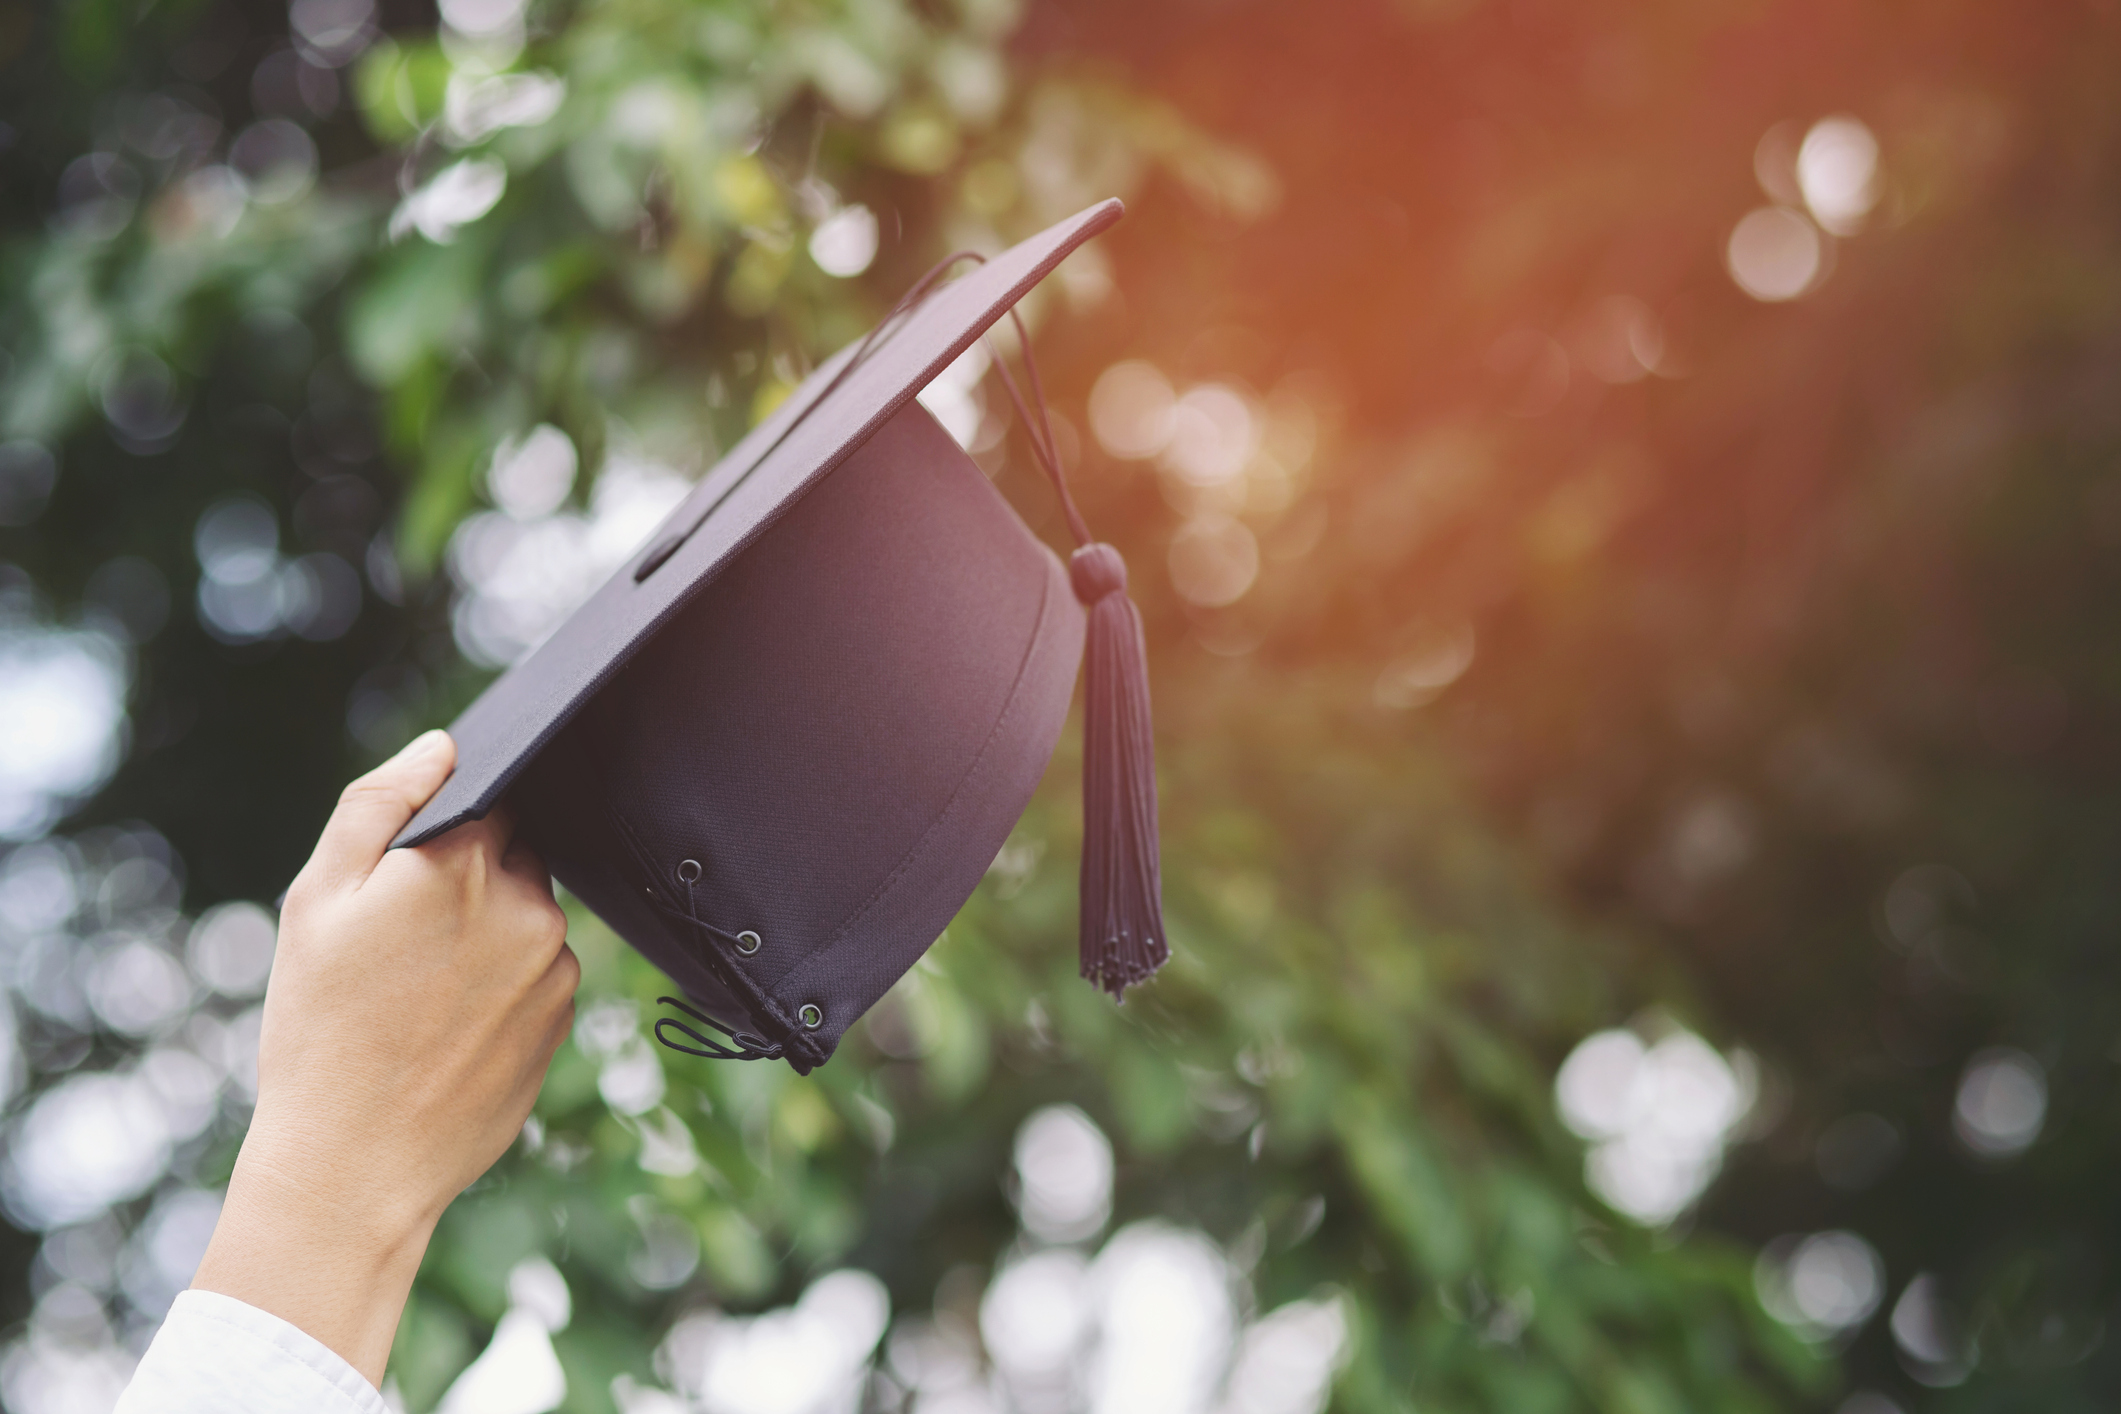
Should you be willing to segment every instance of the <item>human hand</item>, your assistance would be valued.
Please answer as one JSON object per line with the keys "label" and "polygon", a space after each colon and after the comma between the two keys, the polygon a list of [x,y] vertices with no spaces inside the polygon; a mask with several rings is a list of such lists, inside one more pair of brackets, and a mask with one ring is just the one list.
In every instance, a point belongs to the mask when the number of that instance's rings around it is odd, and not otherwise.
{"label": "human hand", "polygon": [[514,838],[505,810],[414,849],[389,851],[389,842],[451,773],[455,745],[437,730],[348,787],[286,899],[260,1034],[258,1101],[220,1220],[193,1285],[240,1299],[306,1330],[378,1384],[413,1275],[442,1209],[505,1151],[528,1115],[554,1052],[571,1027],[579,970],[542,860]]}

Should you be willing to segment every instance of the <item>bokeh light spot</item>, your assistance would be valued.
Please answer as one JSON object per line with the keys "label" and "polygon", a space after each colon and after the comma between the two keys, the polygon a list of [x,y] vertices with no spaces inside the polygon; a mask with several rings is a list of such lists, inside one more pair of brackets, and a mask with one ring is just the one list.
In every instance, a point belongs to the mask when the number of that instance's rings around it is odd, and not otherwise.
{"label": "bokeh light spot", "polygon": [[1726,247],[1727,269],[1738,286],[1753,298],[1766,302],[1790,301],[1808,292],[1823,269],[1824,251],[1821,234],[1803,215],[1782,206],[1758,207],[1741,219],[1733,230]]}
{"label": "bokeh light spot", "polygon": [[981,384],[993,359],[985,340],[979,340],[969,346],[918,393],[918,400],[961,447],[971,450],[980,445],[986,406]]}
{"label": "bokeh light spot", "polygon": [[1958,1315],[1947,1298],[1943,1284],[1936,1275],[1924,1271],[1910,1281],[1892,1310],[1889,1327],[1910,1374],[1921,1384],[1935,1388],[1952,1387],[1964,1382],[1971,1370],[1972,1358]]}
{"label": "bokeh light spot", "polygon": [[1636,382],[1661,368],[1665,353],[1665,335],[1659,319],[1642,301],[1626,295],[1610,295],[1597,301],[1578,325],[1570,342],[1574,358],[1603,382],[1616,385]]}
{"label": "bokeh light spot", "polygon": [[361,51],[373,35],[374,0],[292,0],[289,9],[290,25],[307,55],[323,65],[334,66],[346,63]]}
{"label": "bokeh light spot", "polygon": [[503,129],[539,126],[552,118],[563,104],[567,91],[565,82],[550,73],[511,73],[481,77],[461,72],[452,76],[445,95],[444,124],[459,144],[471,144]]}
{"label": "bokeh light spot", "polygon": [[255,997],[263,993],[270,972],[276,947],[277,924],[271,912],[256,903],[239,901],[218,905],[202,914],[192,927],[186,946],[188,963],[202,982],[222,995],[237,998]]}
{"label": "bokeh light spot", "polygon": [[1225,1414],[1320,1414],[1329,1401],[1333,1379],[1349,1353],[1347,1315],[1340,1300],[1295,1301],[1279,1307],[1245,1329],[1226,1387]]}
{"label": "bokeh light spot", "polygon": [[193,1001],[192,985],[181,964],[165,950],[143,939],[133,939],[103,954],[94,963],[87,980],[87,997],[98,1019],[116,1033],[138,1036],[155,1032],[182,1016]]}
{"label": "bokeh light spot", "polygon": [[229,166],[245,181],[248,200],[263,206],[287,203],[307,193],[314,183],[318,167],[318,151],[308,133],[296,123],[283,118],[272,118],[250,125],[237,138],[229,150]]}
{"label": "bokeh light spot", "polygon": [[1413,709],[1434,700],[1469,669],[1475,657],[1476,637],[1471,623],[1463,622],[1427,626],[1416,634],[1410,645],[1388,663],[1377,679],[1373,693],[1379,706],[1396,711]]}
{"label": "bokeh light spot", "polygon": [[529,520],[551,514],[565,502],[574,485],[578,463],[575,445],[562,430],[549,424],[540,424],[519,440],[507,438],[496,447],[487,474],[488,490],[498,508],[518,520]]}
{"label": "bokeh light spot", "polygon": [[1173,586],[1182,598],[1198,607],[1211,608],[1234,603],[1248,592],[1259,574],[1260,556],[1257,539],[1249,527],[1231,517],[1210,515],[1189,520],[1173,537],[1168,552],[1168,566]]}
{"label": "bokeh light spot", "polygon": [[1978,1156],[1991,1159],[2010,1159],[2028,1149],[2041,1133],[2049,1100],[2045,1076],[2040,1064],[2024,1052],[2002,1047],[1980,1052],[1968,1062],[1956,1094],[1953,1116],[1954,1133],[1964,1146]]}
{"label": "bokeh light spot", "polygon": [[1820,226],[1837,235],[1849,235],[1860,229],[1876,202],[1879,144],[1869,128],[1854,117],[1836,116],[1820,120],[1807,133],[1797,153],[1795,170],[1805,203]]}
{"label": "bokeh light spot", "polygon": [[1064,1104],[1038,1110],[1020,1127],[1014,1148],[1019,1210],[1026,1231],[1043,1242],[1076,1242],[1095,1235],[1109,1219],[1114,1169],[1112,1149],[1104,1134],[1081,1110]]}
{"label": "bokeh light spot", "polygon": [[496,1327],[490,1344],[451,1385],[438,1407],[439,1414],[543,1414],[558,1407],[567,1392],[567,1380],[552,1345],[551,1334],[567,1324],[572,1308],[565,1281],[549,1261],[535,1256],[518,1263],[510,1272],[507,1282],[509,1305]]}
{"label": "bokeh light spot", "polygon": [[481,512],[462,521],[453,535],[444,560],[459,591],[451,614],[457,645],[473,662],[490,667],[505,667],[538,645],[640,545],[692,485],[670,468],[624,453],[610,456],[592,488],[586,513],[565,510],[523,521],[502,511]]}
{"label": "bokeh light spot", "polygon": [[125,701],[130,685],[129,661],[118,640],[98,630],[57,629],[15,619],[0,607],[0,721],[8,725],[0,734],[0,839],[31,839],[51,828],[65,808],[99,788],[116,768],[125,744]]}
{"label": "bokeh light spot", "polygon": [[[1258,444],[1258,427],[1249,404],[1238,392],[1224,385],[1209,383],[1191,388],[1171,406],[1160,451],[1162,462],[1187,483],[1197,486],[1216,486],[1231,482],[1244,472]],[[1154,403],[1154,388],[1148,393],[1149,405]]]}
{"label": "bokeh light spot", "polygon": [[183,424],[187,409],[173,373],[165,362],[147,350],[135,348],[114,353],[100,363],[96,379],[100,404],[115,439],[128,450],[144,455],[167,447]]}
{"label": "bokeh light spot", "polygon": [[115,1203],[138,1196],[159,1181],[169,1162],[171,1137],[153,1093],[131,1077],[111,1072],[71,1076],[45,1092],[10,1129],[5,1157],[0,1159],[0,1198],[13,1222],[37,1232],[94,1217]]}
{"label": "bokeh light spot", "polygon": [[1801,1237],[1785,1237],[1768,1244],[1755,1263],[1755,1286],[1765,1309],[1811,1341],[1833,1339],[1861,1325],[1876,1311],[1884,1293],[1884,1266],[1875,1249],[1861,1237],[1848,1231],[1828,1231]]}
{"label": "bokeh light spot", "polygon": [[1068,1376],[1079,1359],[1088,1330],[1087,1261],[1071,1249],[1045,1251],[1004,1267],[985,1292],[979,1311],[979,1330],[989,1353],[1021,1404],[1067,1404]]}
{"label": "bokeh light spot", "polygon": [[794,1305],[743,1318],[708,1311],[679,1321],[664,1342],[658,1365],[668,1368],[677,1389],[708,1414],[838,1414],[854,1408],[872,1354],[889,1321],[890,1301],[883,1284],[866,1271],[844,1269],[821,1276]]}
{"label": "bokeh light spot", "polygon": [[1222,1253],[1202,1235],[1152,1222],[1132,1225],[1114,1236],[1090,1267],[1090,1291],[1102,1311],[1101,1339],[1089,1373],[1091,1414],[1203,1414],[1215,1392],[1233,1344],[1235,1320],[1228,1264]]}
{"label": "bokeh light spot", "polygon": [[209,578],[232,584],[247,583],[264,578],[276,563],[279,535],[278,520],[271,508],[255,498],[242,497],[220,501],[199,517],[192,542],[201,567]]}
{"label": "bokeh light spot", "polygon": [[135,1232],[123,1261],[121,1280],[128,1300],[139,1311],[156,1317],[166,1313],[178,1293],[190,1286],[219,1218],[223,1202],[218,1194],[195,1188],[178,1188],[159,1197],[150,1213]]}
{"label": "bokeh light spot", "polygon": [[490,212],[506,191],[507,169],[498,159],[468,158],[443,169],[399,205],[390,220],[390,233],[395,240],[414,230],[436,244],[449,244],[461,228]]}
{"label": "bokeh light spot", "polygon": [[1154,365],[1140,360],[1127,360],[1107,368],[1093,386],[1088,407],[1092,433],[1105,451],[1117,458],[1139,460],[1156,456],[1171,441],[1177,398],[1168,379]]}
{"label": "bokeh light spot", "polygon": [[851,278],[868,269],[875,257],[879,244],[879,225],[875,214],[866,206],[855,204],[841,208],[821,222],[813,232],[808,247],[813,262],[826,274],[838,278]]}
{"label": "bokeh light spot", "polygon": [[1556,1075],[1556,1105],[1565,1126],[1593,1144],[1585,1162],[1589,1185],[1616,1209],[1649,1226],[1667,1223],[1691,1205],[1719,1171],[1725,1146],[1751,1108],[1750,1061],[1736,1067],[1696,1035],[1676,1028],[1650,1045],[1626,1029],[1598,1033],[1579,1044]]}

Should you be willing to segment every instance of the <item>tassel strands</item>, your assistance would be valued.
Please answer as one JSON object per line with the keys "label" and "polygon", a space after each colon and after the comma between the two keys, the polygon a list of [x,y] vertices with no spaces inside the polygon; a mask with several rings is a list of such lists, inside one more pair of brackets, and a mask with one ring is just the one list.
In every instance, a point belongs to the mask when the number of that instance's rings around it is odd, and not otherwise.
{"label": "tassel strands", "polygon": [[1073,552],[1069,572],[1076,596],[1087,607],[1085,740],[1083,796],[1084,826],[1079,898],[1081,975],[1118,999],[1127,987],[1150,977],[1169,956],[1162,918],[1153,730],[1141,616],[1126,592],[1125,561],[1110,544],[1091,543]]}

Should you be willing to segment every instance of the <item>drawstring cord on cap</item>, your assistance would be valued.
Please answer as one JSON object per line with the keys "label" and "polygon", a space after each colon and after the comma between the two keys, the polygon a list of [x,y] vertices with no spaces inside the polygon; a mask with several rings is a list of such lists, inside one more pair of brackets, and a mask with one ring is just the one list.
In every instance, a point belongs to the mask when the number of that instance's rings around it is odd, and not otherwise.
{"label": "drawstring cord on cap", "polygon": [[[635,881],[649,905],[660,915],[705,934],[707,946],[701,950],[701,960],[730,993],[756,1015],[762,1011],[760,988],[726,959],[721,948],[733,941],[699,917],[694,899],[693,880],[685,880],[682,906],[668,897],[652,854],[625,816],[605,797],[599,797],[608,822],[635,862]],[[665,996],[658,1003],[671,1005],[728,1039],[726,1046],[672,1017],[659,1018],[653,1030],[657,1040],[671,1050],[708,1058],[746,1060],[779,1058],[787,1054],[788,1044],[736,1030],[699,1010],[683,999]],[[690,1045],[672,1040],[664,1031],[665,1026],[690,1040]]]}

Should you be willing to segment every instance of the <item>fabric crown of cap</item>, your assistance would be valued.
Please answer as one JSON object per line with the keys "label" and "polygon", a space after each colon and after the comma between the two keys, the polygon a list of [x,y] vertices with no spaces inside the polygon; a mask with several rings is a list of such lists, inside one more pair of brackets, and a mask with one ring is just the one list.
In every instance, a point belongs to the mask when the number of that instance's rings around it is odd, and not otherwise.
{"label": "fabric crown of cap", "polygon": [[[1079,914],[1081,974],[1117,998],[1164,962],[1152,729],[1142,625],[1118,551],[1092,538],[1067,484],[1030,341],[1014,305],[1070,251],[1121,216],[1109,200],[991,258],[960,252],[928,271],[865,338],[832,357],[705,474],[646,547],[457,718],[458,769],[393,844],[415,846],[510,799],[522,831],[564,886],[684,989],[662,1000],[693,1021],[661,1017],[654,1030],[665,1046],[706,1057],[786,1059],[801,1073],[825,1062],[849,1027],[923,954],[976,886],[1046,770],[1078,678],[1084,680],[1083,842]],[[1023,381],[999,355],[992,362],[1036,461],[1051,481],[1076,547],[1064,568],[913,396],[1005,313],[1016,323]]]}
{"label": "fabric crown of cap", "polygon": [[[1120,1001],[1127,987],[1149,979],[1169,957],[1161,913],[1158,807],[1145,642],[1140,612],[1127,593],[1126,563],[1116,547],[1094,540],[1073,498],[1059,455],[1028,330],[1013,303],[1006,312],[1016,332],[1029,388],[1029,405],[997,348],[993,364],[1038,462],[1052,484],[1077,547],[1068,559],[1071,588],[1088,613],[1085,655],[1084,834],[1079,879],[1079,974]],[[739,1033],[675,996],[658,998],[728,1038],[726,1045],[671,1017],[657,1020],[656,1038],[671,1049],[712,1059],[756,1059],[783,1056],[791,1046]],[[968,250],[953,253],[927,271],[868,335],[811,406],[817,407],[866,359],[904,313],[920,303],[957,264],[985,264],[985,256]],[[710,510],[657,540],[633,573],[639,583],[669,561]],[[690,912],[690,880],[683,909],[659,903],[666,912],[699,930],[707,926]]]}

